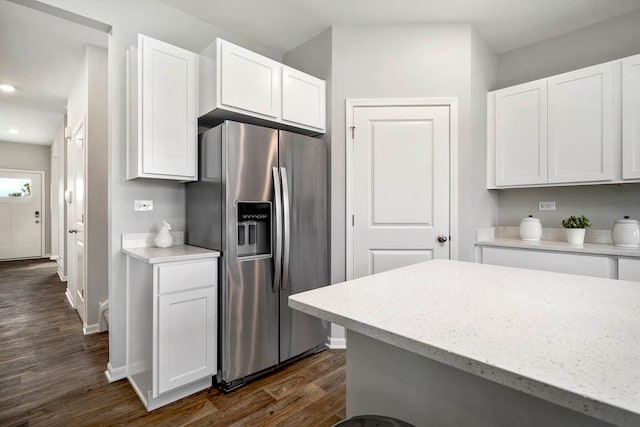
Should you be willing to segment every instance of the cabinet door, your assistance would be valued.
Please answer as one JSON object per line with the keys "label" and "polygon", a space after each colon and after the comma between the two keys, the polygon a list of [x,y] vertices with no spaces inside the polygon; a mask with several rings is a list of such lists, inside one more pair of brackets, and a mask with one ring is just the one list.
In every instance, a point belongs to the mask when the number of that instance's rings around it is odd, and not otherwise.
{"label": "cabinet door", "polygon": [[325,129],[325,81],[289,67],[283,65],[282,78],[282,117],[283,121],[313,127],[323,132]]}
{"label": "cabinet door", "polygon": [[216,301],[216,286],[158,296],[158,382],[157,393],[162,393],[191,382],[215,374],[217,362],[216,349],[217,332]]}
{"label": "cabinet door", "polygon": [[198,98],[197,85],[198,56],[194,53],[139,34],[139,83],[141,92],[139,98],[140,102],[142,151],[142,176],[149,175],[161,178],[196,179],[197,114]]}
{"label": "cabinet door", "polygon": [[495,92],[495,134],[496,186],[502,186],[537,184],[547,183],[547,88],[546,81],[540,80],[500,90]]}
{"label": "cabinet door", "polygon": [[606,278],[615,278],[615,259],[608,257],[584,255],[578,254],[549,252],[534,250],[527,250],[506,248],[484,247],[482,250],[482,264],[488,264],[555,272],[562,273],[583,275]]}
{"label": "cabinet door", "polygon": [[279,118],[281,113],[281,64],[268,58],[227,42],[219,40],[218,52],[220,62],[219,66],[218,83],[219,102],[221,107],[230,107],[251,113],[255,113],[274,118]]}
{"label": "cabinet door", "polygon": [[622,136],[623,166],[622,179],[640,179],[640,55],[636,55],[622,60],[622,105],[623,122]]}
{"label": "cabinet door", "polygon": [[622,258],[618,258],[618,279],[623,280],[640,282],[640,259]]}
{"label": "cabinet door", "polygon": [[559,75],[548,79],[549,119],[548,160],[548,174],[550,183],[605,181],[614,179],[613,160],[615,139],[613,124],[614,96],[613,83],[614,63],[603,64]]}

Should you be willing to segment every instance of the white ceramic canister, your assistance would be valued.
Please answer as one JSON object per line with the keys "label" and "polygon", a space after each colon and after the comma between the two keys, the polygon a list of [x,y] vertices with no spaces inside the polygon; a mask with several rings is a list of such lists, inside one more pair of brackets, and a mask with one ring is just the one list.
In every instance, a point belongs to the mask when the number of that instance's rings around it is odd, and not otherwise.
{"label": "white ceramic canister", "polygon": [[156,247],[165,248],[171,247],[173,245],[174,241],[173,235],[171,233],[171,228],[170,224],[165,221],[160,231],[157,234],[154,239],[154,243]]}
{"label": "white ceramic canister", "polygon": [[613,227],[612,236],[613,241],[616,246],[629,247],[640,247],[640,222],[637,220],[629,219],[629,216],[625,216],[624,219],[616,220]]}
{"label": "white ceramic canister", "polygon": [[542,228],[541,223],[539,219],[529,215],[530,216],[521,220],[519,232],[521,240],[530,241],[539,241],[541,237],[542,233]]}

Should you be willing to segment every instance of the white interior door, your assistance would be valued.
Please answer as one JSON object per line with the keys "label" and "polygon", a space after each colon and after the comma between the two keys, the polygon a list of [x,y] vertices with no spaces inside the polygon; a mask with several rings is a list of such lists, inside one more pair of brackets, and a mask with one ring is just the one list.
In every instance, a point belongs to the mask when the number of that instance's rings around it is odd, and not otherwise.
{"label": "white interior door", "polygon": [[38,172],[11,170],[0,170],[0,260],[23,258],[33,258],[42,256],[44,215],[42,199],[43,179],[43,172]]}
{"label": "white interior door", "polygon": [[435,258],[450,258],[448,240],[439,242],[449,237],[450,200],[449,165],[450,133],[450,106],[365,106],[353,108],[353,149],[351,192],[352,208],[353,278],[359,277]]}
{"label": "white interior door", "polygon": [[76,307],[83,321],[86,323],[86,306],[85,302],[86,288],[86,273],[85,210],[85,196],[86,192],[85,185],[85,127],[83,122],[76,130],[73,137],[74,177],[73,207],[74,223],[73,233],[75,238],[74,245],[75,269],[75,275]]}

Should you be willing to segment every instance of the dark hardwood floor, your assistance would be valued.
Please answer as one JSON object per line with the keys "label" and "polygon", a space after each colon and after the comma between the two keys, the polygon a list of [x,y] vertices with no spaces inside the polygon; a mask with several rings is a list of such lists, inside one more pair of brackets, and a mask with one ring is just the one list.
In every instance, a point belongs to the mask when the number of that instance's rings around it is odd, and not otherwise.
{"label": "dark hardwood floor", "polygon": [[43,260],[0,262],[0,426],[159,425],[173,426],[192,425],[237,426],[329,426],[345,417],[345,351],[326,351],[298,362],[273,374],[226,395],[214,389],[198,393],[148,413],[126,380],[109,384],[104,375],[108,359],[108,334],[104,333],[83,336],[78,314],[69,307],[64,295],[66,285],[58,280],[55,263]]}

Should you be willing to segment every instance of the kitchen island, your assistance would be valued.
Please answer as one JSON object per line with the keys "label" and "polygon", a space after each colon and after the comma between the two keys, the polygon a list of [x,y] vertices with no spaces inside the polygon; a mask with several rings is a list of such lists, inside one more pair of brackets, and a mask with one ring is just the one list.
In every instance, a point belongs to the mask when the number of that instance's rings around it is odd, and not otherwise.
{"label": "kitchen island", "polygon": [[444,260],[434,260],[290,296],[290,307],[347,327],[347,415],[378,414],[393,416],[417,425],[460,426],[551,426],[640,425],[640,283]]}

